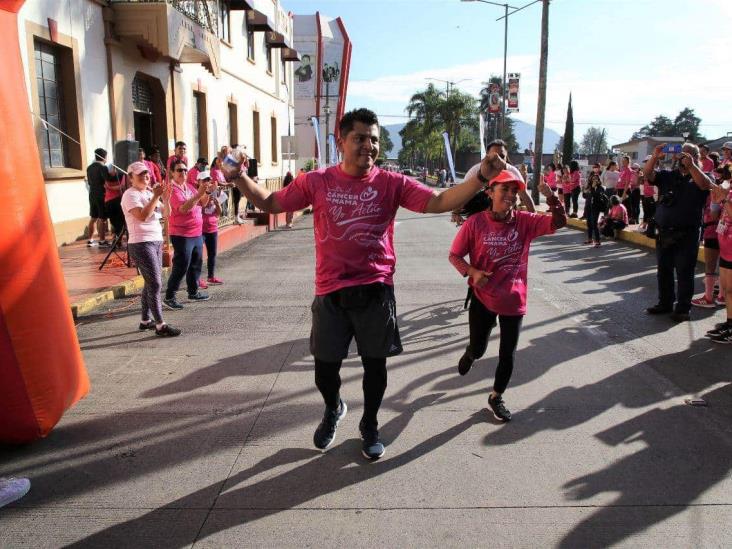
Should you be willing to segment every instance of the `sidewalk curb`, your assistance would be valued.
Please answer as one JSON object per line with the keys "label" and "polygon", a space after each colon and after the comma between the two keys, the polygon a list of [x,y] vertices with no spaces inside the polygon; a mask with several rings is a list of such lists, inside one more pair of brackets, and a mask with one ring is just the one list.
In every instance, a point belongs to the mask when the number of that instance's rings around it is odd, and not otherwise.
{"label": "sidewalk curb", "polygon": [[[620,230],[618,240],[622,240],[655,250],[656,246],[655,240],[648,237],[643,234],[632,231]],[[585,221],[568,217],[567,222],[567,226],[580,230],[587,231],[587,225]],[[704,263],[704,247],[700,246],[698,251],[697,260],[699,262]]]}
{"label": "sidewalk curb", "polygon": [[[72,319],[77,320],[78,316],[89,313],[102,304],[138,293],[144,286],[144,279],[140,274],[131,279],[124,281],[90,297],[71,304]],[[169,266],[162,269],[162,275],[167,275],[170,270]]]}
{"label": "sidewalk curb", "polygon": [[[112,286],[87,298],[71,303],[72,318],[76,321],[80,315],[88,314],[102,304],[139,293],[144,286],[144,279],[140,274],[134,277]],[[273,229],[266,229],[260,234],[255,234],[251,238],[227,248],[219,249],[219,253],[235,248],[270,232]],[[304,215],[310,212],[310,208],[294,213],[294,219],[298,219]],[[162,271],[163,276],[169,275],[170,267],[164,267]]]}

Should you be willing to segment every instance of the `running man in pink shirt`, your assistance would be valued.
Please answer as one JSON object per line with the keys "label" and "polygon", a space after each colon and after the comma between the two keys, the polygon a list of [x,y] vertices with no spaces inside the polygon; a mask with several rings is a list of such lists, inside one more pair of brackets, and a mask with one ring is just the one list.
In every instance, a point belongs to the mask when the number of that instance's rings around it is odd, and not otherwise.
{"label": "running man in pink shirt", "polygon": [[[491,208],[468,218],[457,234],[450,250],[449,260],[462,276],[469,277],[468,283],[474,292],[469,311],[469,343],[458,364],[459,375],[467,375],[474,361],[485,354],[489,337],[497,318],[500,325],[499,359],[493,389],[488,398],[488,403],[497,419],[504,422],[510,421],[512,415],[506,407],[502,396],[506,389],[513,371],[514,359],[522,321],[526,311],[528,258],[531,241],[537,237],[552,233],[566,224],[567,218],[565,210],[558,198],[545,182],[538,189],[546,197],[551,216],[516,210],[517,193],[525,189],[525,183],[508,170],[503,170],[490,181]],[[469,261],[463,259],[467,254]]]}
{"label": "running man in pink shirt", "polygon": [[374,165],[379,153],[379,124],[376,115],[368,109],[357,109],[344,115],[339,124],[338,150],[344,160],[338,165],[300,175],[285,189],[272,193],[243,173],[236,181],[243,194],[260,209],[274,213],[302,210],[312,204],[316,253],[315,296],[312,307],[311,351],[315,360],[315,382],[325,402],[325,414],[314,435],[314,445],[324,451],[334,442],[338,423],[346,415],[347,407],[340,394],[341,379],[339,373],[342,361],[347,355],[351,340],[355,337],[364,368],[364,413],[359,425],[362,441],[362,453],[369,460],[379,459],[386,451],[379,437],[377,416],[387,384],[386,358],[400,354],[402,350],[398,328],[393,285],[396,257],[393,244],[394,220],[399,206],[422,214],[448,212],[465,203],[507,165],[496,153],[487,154],[475,176],[439,194],[405,175],[380,169]]}

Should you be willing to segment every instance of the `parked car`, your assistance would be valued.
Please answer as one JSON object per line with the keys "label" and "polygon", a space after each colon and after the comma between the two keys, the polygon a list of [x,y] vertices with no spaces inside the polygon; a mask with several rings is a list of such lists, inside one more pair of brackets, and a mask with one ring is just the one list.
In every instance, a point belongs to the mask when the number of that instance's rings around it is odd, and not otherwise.
{"label": "parked car", "polygon": [[403,169],[401,173],[404,175],[411,176],[412,176],[413,178],[414,174],[412,170],[407,168],[408,169]]}

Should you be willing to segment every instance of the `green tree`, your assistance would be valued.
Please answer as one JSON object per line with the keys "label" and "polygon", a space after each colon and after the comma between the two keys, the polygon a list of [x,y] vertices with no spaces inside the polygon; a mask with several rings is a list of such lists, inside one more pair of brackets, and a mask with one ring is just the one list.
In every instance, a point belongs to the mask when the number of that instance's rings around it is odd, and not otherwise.
{"label": "green tree", "polygon": [[387,159],[388,153],[393,149],[393,143],[390,137],[390,133],[388,129],[384,128],[383,126],[379,126],[379,130],[380,136],[379,135],[380,149],[379,158]]}
{"label": "green tree", "polygon": [[459,144],[463,142],[462,134],[477,130],[477,101],[473,96],[454,89],[451,94],[442,103],[439,115],[439,120],[443,123],[444,130],[448,132],[453,155],[458,152]]}
{"label": "green tree", "polygon": [[677,136],[683,136],[684,133],[688,133],[687,139],[692,142],[701,142],[706,140],[699,132],[699,126],[701,122],[700,118],[696,116],[694,110],[687,107],[678,114],[673,123]]}
{"label": "green tree", "polygon": [[562,143],[563,143],[562,148],[563,160],[564,164],[568,164],[573,159],[575,147],[574,136],[574,129],[572,105],[572,97],[570,92],[564,133]]}
{"label": "green tree", "polygon": [[589,127],[583,136],[580,144],[578,148],[579,152],[586,155],[596,155],[604,153],[608,150],[608,145],[606,137],[606,132],[604,128],[594,127]]}
{"label": "green tree", "polygon": [[638,131],[633,134],[632,139],[639,139],[651,136],[664,136],[668,137],[677,135],[674,123],[671,119],[663,115],[659,115],[652,121],[648,124],[640,128]]}

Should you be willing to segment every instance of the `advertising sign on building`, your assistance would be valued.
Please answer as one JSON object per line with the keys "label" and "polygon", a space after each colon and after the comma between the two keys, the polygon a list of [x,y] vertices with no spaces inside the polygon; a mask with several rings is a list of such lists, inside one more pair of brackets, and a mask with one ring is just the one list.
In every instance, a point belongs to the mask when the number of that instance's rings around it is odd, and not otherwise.
{"label": "advertising sign on building", "polygon": [[311,99],[315,97],[316,84],[317,80],[317,67],[318,67],[316,50],[317,46],[315,42],[301,42],[296,44],[296,49],[301,55],[301,61],[295,63],[294,78],[294,94],[296,99]]}
{"label": "advertising sign on building", "polygon": [[519,99],[520,77],[520,73],[511,73],[507,75],[507,85],[508,91],[507,104],[507,108],[513,112],[519,112]]}
{"label": "advertising sign on building", "polygon": [[500,85],[496,83],[489,83],[489,98],[488,113],[497,113],[501,111]]}

